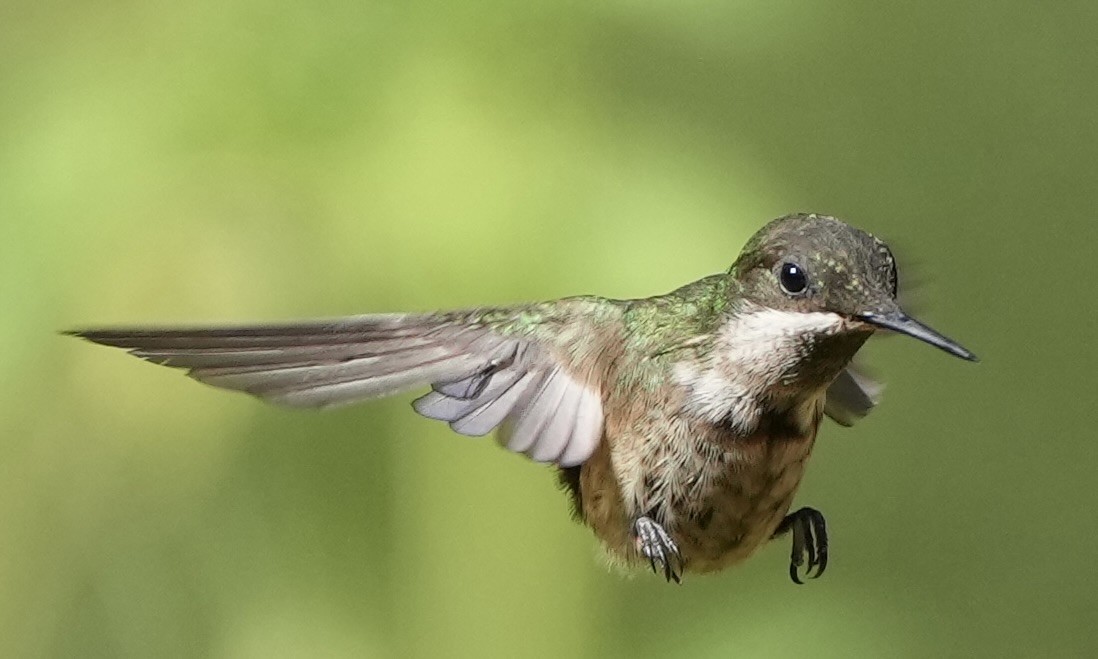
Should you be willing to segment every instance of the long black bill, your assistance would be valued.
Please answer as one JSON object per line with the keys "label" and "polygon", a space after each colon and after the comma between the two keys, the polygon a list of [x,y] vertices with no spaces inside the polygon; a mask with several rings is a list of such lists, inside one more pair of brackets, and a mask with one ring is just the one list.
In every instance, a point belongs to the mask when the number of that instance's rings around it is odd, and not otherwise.
{"label": "long black bill", "polygon": [[980,360],[974,354],[959,344],[922,323],[897,310],[893,312],[883,313],[866,312],[858,317],[865,322],[918,339],[960,358],[975,362]]}

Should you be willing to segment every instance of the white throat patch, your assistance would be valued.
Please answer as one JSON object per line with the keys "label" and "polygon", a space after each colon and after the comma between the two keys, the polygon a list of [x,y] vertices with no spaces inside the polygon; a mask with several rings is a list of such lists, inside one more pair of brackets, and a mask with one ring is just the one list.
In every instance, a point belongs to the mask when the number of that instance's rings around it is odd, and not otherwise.
{"label": "white throat patch", "polygon": [[[796,370],[797,365],[818,338],[836,334],[844,329],[847,321],[838,314],[827,312],[804,313],[778,310],[754,305],[743,310],[717,330],[713,349],[704,362],[682,361],[675,365],[675,381],[689,389],[686,405],[688,411],[714,423],[729,422],[745,432],[753,431],[765,406],[780,402],[767,398],[767,393],[779,388]],[[825,388],[818,393],[824,395]]]}

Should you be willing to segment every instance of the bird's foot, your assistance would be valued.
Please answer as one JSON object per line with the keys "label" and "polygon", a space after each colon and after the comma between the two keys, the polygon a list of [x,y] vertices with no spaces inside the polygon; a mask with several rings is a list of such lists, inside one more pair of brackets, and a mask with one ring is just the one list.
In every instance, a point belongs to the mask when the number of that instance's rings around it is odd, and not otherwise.
{"label": "bird's foot", "polygon": [[648,559],[654,573],[658,573],[661,568],[665,577],[668,582],[681,583],[684,566],[684,561],[676,543],[660,524],[645,516],[641,516],[634,522],[633,531],[639,552]]}
{"label": "bird's foot", "polygon": [[828,561],[828,539],[825,519],[820,512],[812,508],[804,507],[786,516],[772,537],[776,537],[792,531],[792,545],[790,569],[789,573],[792,580],[798,584],[803,584],[799,575],[800,569],[805,563],[805,557],[807,553],[807,566],[805,570],[805,577],[818,578],[825,571]]}

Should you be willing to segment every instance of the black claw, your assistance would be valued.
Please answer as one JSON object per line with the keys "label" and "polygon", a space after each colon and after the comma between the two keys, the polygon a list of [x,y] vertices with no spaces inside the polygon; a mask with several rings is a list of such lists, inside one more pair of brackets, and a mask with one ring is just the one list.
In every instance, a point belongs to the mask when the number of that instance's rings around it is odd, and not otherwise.
{"label": "black claw", "polygon": [[790,565],[790,577],[795,584],[803,584],[800,575],[800,569],[805,563],[805,557],[807,553],[807,564],[804,575],[814,579],[822,575],[828,564],[828,539],[825,519],[819,511],[805,507],[785,517],[773,535],[776,537],[792,531],[792,545]]}
{"label": "black claw", "polygon": [[798,571],[798,566],[795,562],[791,562],[789,570],[790,578],[794,583],[799,585],[803,585],[805,583],[799,578]]}
{"label": "black claw", "polygon": [[805,547],[807,555],[806,576],[811,576],[811,574],[816,565],[817,558],[816,551],[816,541],[810,525],[805,534],[807,539],[805,543]]}
{"label": "black claw", "polygon": [[827,566],[828,554],[828,539],[825,520],[822,514],[817,511],[813,510],[814,514],[812,520],[813,531],[816,537],[816,543],[818,558],[818,566],[815,575],[811,578],[817,578],[822,575]]}
{"label": "black claw", "polygon": [[664,577],[669,582],[681,583],[681,575],[684,566],[684,562],[677,545],[668,533],[656,522],[650,518],[643,516],[637,519],[634,524],[634,534],[640,553],[648,559],[653,572],[658,574],[660,569],[656,566],[662,567]]}

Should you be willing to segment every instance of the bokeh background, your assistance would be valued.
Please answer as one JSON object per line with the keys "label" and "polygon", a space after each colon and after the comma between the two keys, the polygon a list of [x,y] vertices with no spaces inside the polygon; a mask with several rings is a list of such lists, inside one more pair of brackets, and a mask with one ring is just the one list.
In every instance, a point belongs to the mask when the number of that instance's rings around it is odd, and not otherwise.
{"label": "bokeh background", "polygon": [[[0,655],[7,657],[757,657],[1093,656],[1098,650],[1095,407],[1095,213],[1098,208],[1098,6],[1093,3],[785,1],[602,2],[378,1],[361,3],[222,0],[86,3],[13,0],[0,5],[0,505]],[[747,237],[767,219],[796,209],[835,213],[890,240],[911,263],[923,318],[977,351],[984,362],[970,365],[906,339],[878,340],[865,351],[890,384],[881,408],[853,430],[826,425],[798,501],[824,510],[833,530],[833,562],[825,578],[800,588],[787,582],[787,543],[773,544],[741,568],[674,587],[646,574],[627,579],[606,569],[591,534],[573,523],[550,470],[411,414],[407,396],[326,413],[290,412],[198,385],[179,374],[55,334],[58,329],[99,324],[261,320],[505,303],[584,293],[629,297],[658,293],[727,267]]]}

